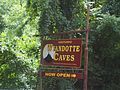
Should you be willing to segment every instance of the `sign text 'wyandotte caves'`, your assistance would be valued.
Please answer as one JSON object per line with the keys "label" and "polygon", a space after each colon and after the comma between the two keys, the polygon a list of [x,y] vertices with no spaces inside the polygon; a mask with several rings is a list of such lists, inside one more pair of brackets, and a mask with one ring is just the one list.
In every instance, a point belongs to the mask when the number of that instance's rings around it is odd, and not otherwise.
{"label": "sign text 'wyandotte caves'", "polygon": [[41,64],[44,65],[60,66],[76,67],[80,67],[81,65],[82,48],[82,39],[64,39],[60,40],[43,40],[42,47],[42,57]]}

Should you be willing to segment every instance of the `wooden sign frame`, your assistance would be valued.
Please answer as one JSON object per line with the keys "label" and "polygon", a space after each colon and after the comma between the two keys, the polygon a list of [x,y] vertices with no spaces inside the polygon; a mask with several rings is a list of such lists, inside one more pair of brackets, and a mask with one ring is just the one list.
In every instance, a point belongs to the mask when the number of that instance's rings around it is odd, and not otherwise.
{"label": "wooden sign frame", "polygon": [[76,67],[74,68],[80,68],[81,66],[82,49],[82,38],[78,39],[68,39],[52,40],[43,40],[42,43],[42,47],[41,54],[42,52],[41,56],[42,54],[41,63],[42,65],[51,66],[59,66],[72,68]]}

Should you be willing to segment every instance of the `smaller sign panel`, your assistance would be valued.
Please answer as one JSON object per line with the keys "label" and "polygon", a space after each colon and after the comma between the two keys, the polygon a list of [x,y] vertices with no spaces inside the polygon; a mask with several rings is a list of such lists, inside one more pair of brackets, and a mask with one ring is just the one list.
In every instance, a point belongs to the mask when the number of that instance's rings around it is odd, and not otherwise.
{"label": "smaller sign panel", "polygon": [[65,78],[70,78],[79,79],[83,79],[82,76],[82,74],[80,73],[71,73],[57,72],[42,72],[41,76],[42,74],[42,77],[52,77]]}
{"label": "smaller sign panel", "polygon": [[44,40],[42,44],[42,51],[41,49],[42,53],[41,51],[42,55],[41,64],[44,65],[60,66],[76,67],[79,67],[80,69],[81,64],[82,48],[82,39],[64,39],[62,40]]}

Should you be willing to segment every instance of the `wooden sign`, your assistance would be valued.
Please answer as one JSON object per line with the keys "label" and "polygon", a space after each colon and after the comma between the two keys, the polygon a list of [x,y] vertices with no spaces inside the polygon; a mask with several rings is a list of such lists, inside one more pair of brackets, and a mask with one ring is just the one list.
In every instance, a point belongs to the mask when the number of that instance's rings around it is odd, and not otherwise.
{"label": "wooden sign", "polygon": [[64,78],[68,78],[79,79],[83,79],[82,74],[83,73],[72,73],[58,72],[43,72],[41,73],[42,77],[53,77]]}
{"label": "wooden sign", "polygon": [[44,40],[42,44],[42,51],[41,49],[42,53],[41,64],[44,65],[60,66],[76,67],[80,67],[81,65],[82,49],[82,39],[73,39],[67,40],[69,39],[64,39],[62,40]]}

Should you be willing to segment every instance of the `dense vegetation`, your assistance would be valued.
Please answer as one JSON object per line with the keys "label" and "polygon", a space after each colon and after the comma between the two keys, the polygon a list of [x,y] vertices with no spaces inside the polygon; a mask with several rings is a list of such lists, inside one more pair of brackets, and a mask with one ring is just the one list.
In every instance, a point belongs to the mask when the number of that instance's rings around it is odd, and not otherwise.
{"label": "dense vegetation", "polygon": [[[41,36],[47,33],[51,33],[68,31],[78,29],[84,30],[86,25],[86,0],[1,0],[0,3],[0,89],[6,88],[11,89],[18,89],[22,88],[31,89],[35,89],[38,83],[39,86],[39,79],[37,82],[37,72],[39,71],[40,49],[41,45],[40,40]],[[89,90],[120,90],[120,60],[119,62],[120,56],[120,9],[119,11],[120,5],[120,0],[90,0],[95,2],[90,9],[90,21],[91,31],[89,37],[89,75],[88,86]],[[45,90],[62,90],[66,88],[66,86],[70,85],[72,87],[74,81],[57,79],[50,79],[52,78],[44,80],[43,86]],[[83,40],[86,37],[82,34]],[[77,33],[75,36],[76,37],[80,36]],[[71,36],[66,35],[67,38]],[[63,84],[64,81],[67,84]],[[50,38],[52,37],[47,37]],[[83,60],[84,62],[84,57]]]}

